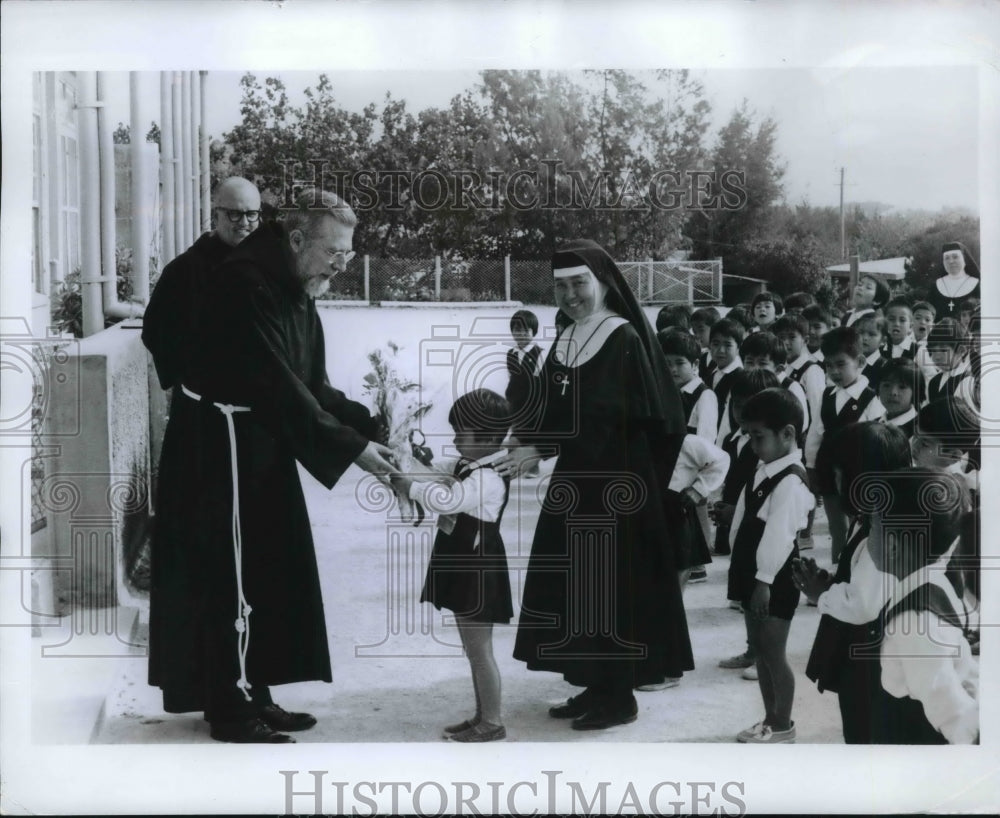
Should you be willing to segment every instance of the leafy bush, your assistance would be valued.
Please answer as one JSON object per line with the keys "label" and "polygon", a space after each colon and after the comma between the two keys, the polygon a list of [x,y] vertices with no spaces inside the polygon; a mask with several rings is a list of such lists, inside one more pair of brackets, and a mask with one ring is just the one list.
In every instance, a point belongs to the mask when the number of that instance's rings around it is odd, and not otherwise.
{"label": "leafy bush", "polygon": [[52,294],[50,300],[52,326],[61,333],[71,333],[79,339],[83,334],[82,323],[82,303],[81,270],[78,268],[67,275]]}

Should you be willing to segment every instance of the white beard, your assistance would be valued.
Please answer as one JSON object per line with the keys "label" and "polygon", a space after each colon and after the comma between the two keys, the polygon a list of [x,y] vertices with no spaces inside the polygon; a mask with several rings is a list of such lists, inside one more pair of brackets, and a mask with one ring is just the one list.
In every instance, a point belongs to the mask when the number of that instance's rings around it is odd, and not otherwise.
{"label": "white beard", "polygon": [[314,299],[322,297],[329,289],[330,285],[330,279],[316,277],[307,279],[304,283],[304,288],[307,294]]}

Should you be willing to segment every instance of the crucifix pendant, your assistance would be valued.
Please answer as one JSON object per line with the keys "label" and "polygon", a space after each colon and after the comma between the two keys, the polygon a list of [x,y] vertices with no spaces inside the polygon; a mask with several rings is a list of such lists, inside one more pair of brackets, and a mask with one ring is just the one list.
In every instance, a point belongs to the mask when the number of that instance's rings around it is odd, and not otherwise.
{"label": "crucifix pendant", "polygon": [[954,306],[954,301],[952,300],[950,300],[948,305],[949,307],[949,311],[953,310]]}
{"label": "crucifix pendant", "polygon": [[561,395],[566,395],[566,389],[569,384],[569,378],[568,374],[565,374],[557,377],[557,382],[561,382]]}

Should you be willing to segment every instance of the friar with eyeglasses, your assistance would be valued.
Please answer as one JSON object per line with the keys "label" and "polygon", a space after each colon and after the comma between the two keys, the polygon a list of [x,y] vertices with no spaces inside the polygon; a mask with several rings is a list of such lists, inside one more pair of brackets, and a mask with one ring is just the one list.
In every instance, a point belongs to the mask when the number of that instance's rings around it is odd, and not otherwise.
{"label": "friar with eyeglasses", "polygon": [[188,310],[179,288],[146,316],[143,338],[152,353],[162,386],[175,388],[160,461],[151,553],[149,683],[162,689],[165,712],[204,712],[213,740],[241,743],[290,743],[290,733],[316,725],[313,714],[285,711],[271,699],[270,686],[303,681],[333,681],[315,552],[296,462],[330,489],[352,464],[382,477],[394,471],[389,449],[375,441],[380,432],[369,410],[330,385],[325,366],[326,344],[314,302],[350,259],[356,215],[335,193],[305,190],[282,221],[260,223],[260,195],[246,179],[228,179],[216,191],[216,232],[202,238],[181,258],[198,253],[185,274],[171,269],[172,284],[189,286]]}

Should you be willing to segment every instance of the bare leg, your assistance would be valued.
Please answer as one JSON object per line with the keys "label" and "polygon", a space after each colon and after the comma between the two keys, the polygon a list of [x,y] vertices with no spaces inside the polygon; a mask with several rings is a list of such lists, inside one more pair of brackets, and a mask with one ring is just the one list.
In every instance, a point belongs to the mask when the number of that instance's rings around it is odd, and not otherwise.
{"label": "bare leg", "polygon": [[478,723],[487,727],[501,725],[501,679],[493,653],[492,633],[494,626],[490,623],[475,622],[463,617],[457,617],[459,631],[471,668],[474,689],[477,696],[477,712],[480,718]]}
{"label": "bare leg", "polygon": [[774,691],[771,677],[767,667],[763,663],[761,655],[762,621],[751,614],[748,609],[744,612],[748,643],[748,651],[755,661],[758,673],[758,682],[765,711],[765,723],[771,725],[775,710],[775,702]]}
{"label": "bare leg", "polygon": [[770,690],[771,705],[769,710],[767,723],[776,731],[782,731],[790,728],[795,685],[794,673],[787,660],[786,647],[791,621],[770,616],[758,623],[758,656],[757,661],[762,692],[764,694],[764,682],[766,676]]}

